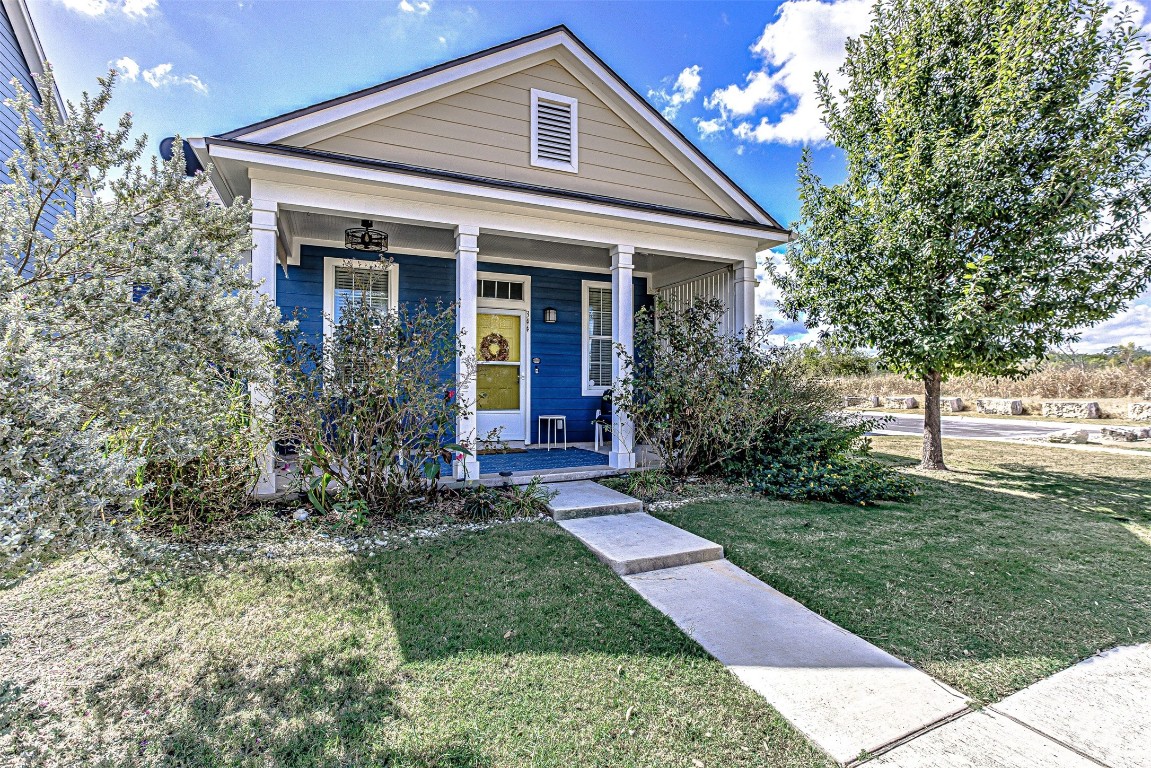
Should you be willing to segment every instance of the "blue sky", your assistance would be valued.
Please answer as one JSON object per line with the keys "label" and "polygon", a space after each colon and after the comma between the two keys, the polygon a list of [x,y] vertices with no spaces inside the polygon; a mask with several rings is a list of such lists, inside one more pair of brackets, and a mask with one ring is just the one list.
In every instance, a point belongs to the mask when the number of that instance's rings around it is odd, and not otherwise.
{"label": "blue sky", "polygon": [[[382,81],[564,22],[640,93],[644,94],[782,223],[791,222],[798,213],[794,173],[804,144],[813,147],[818,170],[831,182],[842,177],[841,153],[823,142],[811,81],[814,70],[834,71],[842,59],[843,39],[866,29],[868,0],[787,0],[783,2],[456,2],[429,0],[30,0],[32,14],[65,98],[74,99],[112,66],[124,73],[114,104],[115,111],[130,111],[153,147],[167,134],[210,135]],[[1131,340],[1151,348],[1151,295],[1146,295],[1118,318],[1084,333],[1084,350]],[[794,339],[802,339],[804,328],[777,317],[772,304],[773,288],[765,282],[759,295],[762,312],[775,318],[777,330]]]}

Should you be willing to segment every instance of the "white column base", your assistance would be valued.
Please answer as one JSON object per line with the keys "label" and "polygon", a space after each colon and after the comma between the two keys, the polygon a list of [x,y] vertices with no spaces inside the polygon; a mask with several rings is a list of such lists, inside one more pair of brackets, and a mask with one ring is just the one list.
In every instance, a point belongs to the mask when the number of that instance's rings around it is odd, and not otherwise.
{"label": "white column base", "polygon": [[636,466],[635,454],[627,451],[613,451],[609,452],[609,467],[617,469],[630,469]]}
{"label": "white column base", "polygon": [[272,496],[277,492],[276,482],[275,463],[276,457],[273,447],[269,444],[268,448],[259,459],[260,476],[255,489],[255,495],[259,497]]}
{"label": "white column base", "polygon": [[480,465],[477,458],[465,456],[464,460],[454,462],[454,467],[455,479],[460,480],[475,480],[479,478],[480,472]]}

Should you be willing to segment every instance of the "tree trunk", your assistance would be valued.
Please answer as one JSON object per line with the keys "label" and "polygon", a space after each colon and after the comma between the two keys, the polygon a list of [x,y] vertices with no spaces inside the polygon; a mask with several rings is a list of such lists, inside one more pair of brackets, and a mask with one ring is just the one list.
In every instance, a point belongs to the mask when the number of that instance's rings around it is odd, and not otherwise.
{"label": "tree trunk", "polygon": [[928,371],[923,378],[925,389],[923,443],[922,449],[921,468],[932,470],[947,470],[944,461],[941,434],[941,407],[940,403],[941,387],[941,374],[937,371]]}

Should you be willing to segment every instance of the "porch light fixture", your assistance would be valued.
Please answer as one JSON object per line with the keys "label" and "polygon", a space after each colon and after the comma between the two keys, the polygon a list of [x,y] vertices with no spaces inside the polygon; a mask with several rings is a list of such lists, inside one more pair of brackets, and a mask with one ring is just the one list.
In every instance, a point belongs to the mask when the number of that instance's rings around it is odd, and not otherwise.
{"label": "porch light fixture", "polygon": [[372,220],[361,220],[362,226],[345,229],[345,248],[353,250],[380,253],[388,252],[388,234],[382,230],[374,229]]}
{"label": "porch light fixture", "polygon": [[546,307],[543,312],[544,323],[557,323],[557,310],[552,307]]}

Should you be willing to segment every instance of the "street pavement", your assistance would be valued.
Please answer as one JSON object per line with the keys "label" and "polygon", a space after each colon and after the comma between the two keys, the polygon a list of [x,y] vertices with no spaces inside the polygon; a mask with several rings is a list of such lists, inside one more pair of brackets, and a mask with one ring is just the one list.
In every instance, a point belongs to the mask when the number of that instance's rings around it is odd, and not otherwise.
{"label": "street pavement", "polygon": [[[1098,428],[1088,425],[1073,423],[1064,424],[1054,423],[1043,425],[1035,423],[1022,423],[1005,419],[974,419],[967,417],[950,417],[944,416],[941,421],[943,437],[963,439],[1031,439],[1069,428],[1088,429],[1090,441],[1098,441],[1101,435]],[[923,435],[923,415],[890,415],[891,421],[887,422],[882,429],[876,430],[871,434]],[[876,416],[881,414],[868,414]]]}

